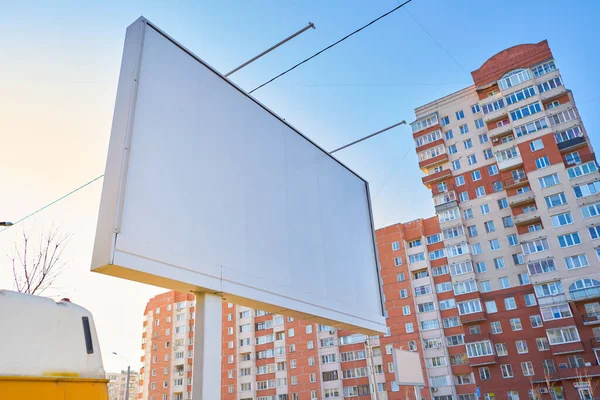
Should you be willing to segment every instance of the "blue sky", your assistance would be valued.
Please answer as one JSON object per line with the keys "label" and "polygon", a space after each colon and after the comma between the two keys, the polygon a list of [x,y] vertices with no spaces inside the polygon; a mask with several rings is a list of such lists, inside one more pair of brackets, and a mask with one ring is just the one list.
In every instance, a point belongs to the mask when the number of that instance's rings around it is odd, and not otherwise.
{"label": "blue sky", "polygon": [[[0,2],[0,129],[4,145],[0,180],[6,188],[0,199],[0,220],[15,220],[103,172],[125,28],[142,14],[221,72],[228,71],[312,21],[316,27],[231,77],[240,87],[249,90],[399,4],[394,0],[366,1],[68,1],[49,2]],[[413,108],[472,84],[470,73],[495,53],[513,45],[548,40],[566,84],[573,91],[592,144],[599,146],[597,132],[600,127],[600,84],[597,73],[600,3],[594,1],[494,2],[413,0],[405,9],[396,12],[254,94],[261,101],[326,149],[332,149],[402,120],[413,121]],[[58,221],[75,234],[69,255],[73,265],[64,278],[62,294],[80,299],[95,313],[106,355],[110,350],[125,353],[130,360],[137,359],[140,336],[140,316],[148,295],[159,291],[91,275],[88,270],[100,189],[98,183],[38,215],[33,221],[39,226]],[[433,207],[429,191],[423,187],[409,127],[401,127],[337,154],[340,159],[370,182],[376,227],[433,215]],[[103,283],[132,296],[124,307],[122,298],[99,299]],[[0,287],[10,288],[5,262],[0,261]],[[9,246],[15,233],[0,233],[0,246]],[[107,307],[119,307],[123,311],[118,319],[103,310]],[[119,364],[107,358],[108,369],[115,369]]]}

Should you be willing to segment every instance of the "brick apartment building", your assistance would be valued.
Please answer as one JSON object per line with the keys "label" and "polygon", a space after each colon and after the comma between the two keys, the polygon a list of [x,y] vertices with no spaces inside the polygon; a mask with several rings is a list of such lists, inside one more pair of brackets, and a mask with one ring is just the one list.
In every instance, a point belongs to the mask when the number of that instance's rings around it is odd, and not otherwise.
{"label": "brick apartment building", "polygon": [[[570,91],[566,89],[546,41],[535,44],[519,45],[498,53],[473,72],[474,85],[418,108],[412,126],[424,184],[431,189],[437,216],[382,228],[376,231],[389,331],[380,337],[369,337],[226,303],[223,308],[222,400],[298,400],[340,398],[390,400],[415,398],[411,388],[399,387],[394,382],[392,347],[419,351],[428,385],[420,391],[420,398],[436,400],[476,400],[477,388],[484,400],[559,400],[592,399],[598,382],[600,341],[600,251],[593,241],[600,237],[600,180],[594,155]],[[191,360],[193,341],[194,297],[189,294],[170,292],[151,299],[145,311],[139,398],[144,400],[191,399]]]}
{"label": "brick apartment building", "polygon": [[107,373],[108,385],[108,392],[109,400],[125,400],[127,391],[129,392],[128,398],[132,400],[137,398],[139,385],[138,380],[138,373],[134,371],[130,371],[130,379],[129,386],[127,386],[127,371],[123,370],[118,373]]}

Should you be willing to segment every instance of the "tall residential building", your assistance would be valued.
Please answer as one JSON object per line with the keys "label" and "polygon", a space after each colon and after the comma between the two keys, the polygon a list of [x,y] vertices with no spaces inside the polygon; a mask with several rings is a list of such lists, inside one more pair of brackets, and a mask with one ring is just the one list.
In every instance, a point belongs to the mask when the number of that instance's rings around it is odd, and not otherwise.
{"label": "tall residential building", "polygon": [[[107,373],[108,385],[108,390],[109,400],[125,400],[127,391],[127,370],[123,370],[118,373]],[[138,389],[139,385],[138,380],[138,373],[134,371],[130,371],[129,390],[128,388],[129,394],[128,398],[132,400],[136,399],[138,396]]]}
{"label": "tall residential building", "polygon": [[[459,352],[466,355],[470,372],[452,365],[452,373],[434,382],[431,375],[437,368],[428,369],[432,386],[450,388],[458,394],[473,393],[475,384],[485,399],[523,399],[539,395],[559,399],[592,399],[596,379],[592,384],[582,377],[599,376],[600,316],[600,247],[600,177],[594,154],[571,91],[567,89],[547,42],[510,47],[493,56],[472,74],[474,85],[417,108],[412,127],[424,183],[431,191],[442,234],[416,238],[425,246],[414,261],[409,263],[414,291],[435,291],[447,347],[450,357]],[[426,334],[423,328],[423,315],[419,314],[422,336]]]}
{"label": "tall residential building", "polygon": [[[394,381],[393,347],[419,352],[427,385],[419,391],[419,398],[430,400],[565,400],[587,400],[600,396],[595,392],[600,376],[600,262],[594,241],[600,237],[600,181],[594,156],[571,94],[565,87],[546,41],[536,44],[516,46],[498,53],[473,72],[474,85],[418,108],[412,126],[424,182],[431,190],[437,216],[389,226],[376,231],[387,317],[388,333],[379,337],[370,337],[223,302],[222,400],[304,400],[346,398],[361,400],[406,400],[415,398],[412,387],[399,387]],[[191,399],[194,302],[193,295],[169,292],[151,299],[145,311],[139,398],[147,400]]]}

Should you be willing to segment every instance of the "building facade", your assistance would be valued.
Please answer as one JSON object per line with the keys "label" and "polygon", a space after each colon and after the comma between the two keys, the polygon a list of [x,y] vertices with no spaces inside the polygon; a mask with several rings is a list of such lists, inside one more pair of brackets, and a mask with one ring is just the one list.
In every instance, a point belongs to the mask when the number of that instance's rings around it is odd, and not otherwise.
{"label": "building facade", "polygon": [[[224,302],[222,320],[222,400],[305,400],[339,398],[383,400],[415,399],[412,387],[398,387],[394,380],[393,347],[419,352],[427,385],[418,392],[421,399],[438,400],[545,400],[593,399],[600,374],[600,304],[600,251],[595,241],[600,235],[600,178],[594,155],[571,92],[567,90],[546,41],[540,43],[516,46],[498,53],[473,72],[474,85],[416,109],[412,127],[424,183],[431,190],[436,216],[381,228],[376,233],[387,316],[388,333],[379,337],[369,337]],[[146,400],[191,399],[194,299],[192,295],[171,292],[152,298],[146,307],[139,398]]]}
{"label": "building facade", "polygon": [[[118,373],[107,373],[109,400],[126,400],[127,384],[127,371],[123,370]],[[138,379],[138,373],[134,371],[130,371],[129,392],[128,398],[132,400],[136,399],[138,396],[138,390],[139,386]]]}
{"label": "building facade", "polygon": [[[594,154],[571,91],[567,89],[547,42],[511,47],[493,56],[472,74],[474,85],[415,109],[416,119],[412,126],[421,170],[426,174],[422,181],[431,191],[442,234],[419,238],[426,247],[420,256],[433,264],[417,271],[417,263],[409,263],[411,272],[432,276],[431,288],[441,299],[447,291],[451,296],[452,311],[443,311],[441,325],[446,329],[460,330],[461,340],[450,339],[445,331],[447,351],[464,353],[471,370],[468,378],[452,368],[447,384],[454,384],[455,394],[472,393],[475,385],[486,400],[501,398],[515,399],[539,396],[555,399],[591,398],[600,372],[598,352],[600,278],[599,243],[600,178]],[[440,270],[433,266],[434,261],[443,264]],[[441,285],[444,275],[451,283]]]}

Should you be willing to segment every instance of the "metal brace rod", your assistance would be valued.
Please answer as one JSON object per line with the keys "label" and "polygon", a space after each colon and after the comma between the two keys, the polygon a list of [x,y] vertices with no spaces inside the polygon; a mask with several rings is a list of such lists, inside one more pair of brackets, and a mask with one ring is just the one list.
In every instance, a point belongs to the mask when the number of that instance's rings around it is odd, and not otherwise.
{"label": "metal brace rod", "polygon": [[310,21],[307,26],[276,44],[258,55],[247,61],[223,76],[227,77],[241,69],[260,58],[278,47],[292,39],[306,31],[310,29],[316,29],[315,25]]}

